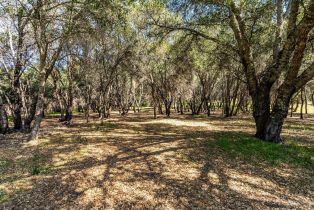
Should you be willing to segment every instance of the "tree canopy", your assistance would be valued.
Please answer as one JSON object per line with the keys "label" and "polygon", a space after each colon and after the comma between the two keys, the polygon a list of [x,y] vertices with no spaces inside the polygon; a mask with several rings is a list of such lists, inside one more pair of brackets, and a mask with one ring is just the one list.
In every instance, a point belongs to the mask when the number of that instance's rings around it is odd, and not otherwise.
{"label": "tree canopy", "polygon": [[224,116],[228,117],[240,114],[252,113],[256,124],[256,137],[268,141],[279,143],[283,123],[290,110],[294,110],[299,98],[314,101],[313,94],[314,61],[313,52],[314,2],[310,0],[302,1],[286,0],[266,1],[252,0],[248,1],[184,0],[161,1],[157,0],[136,1],[65,0],[3,1],[0,5],[0,63],[1,129],[4,134],[8,126],[8,114],[13,117],[14,129],[31,131],[30,139],[37,138],[41,122],[45,112],[60,112],[60,121],[71,125],[73,109],[84,113],[88,122],[90,112],[97,112],[102,120],[110,117],[111,110],[118,110],[124,116],[131,110],[139,112],[143,105],[153,107],[154,117],[164,112],[169,118],[173,109],[180,113],[191,113],[193,116],[205,111],[209,117],[212,111],[221,109]]}

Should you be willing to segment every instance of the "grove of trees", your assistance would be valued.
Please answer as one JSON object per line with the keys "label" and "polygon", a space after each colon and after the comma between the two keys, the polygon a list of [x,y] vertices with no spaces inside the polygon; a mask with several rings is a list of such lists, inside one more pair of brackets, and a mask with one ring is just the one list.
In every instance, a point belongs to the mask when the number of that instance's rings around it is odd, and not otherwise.
{"label": "grove of trees", "polygon": [[12,119],[12,131],[29,132],[29,139],[37,139],[42,119],[49,112],[60,112],[60,122],[68,126],[72,123],[74,111],[81,112],[89,123],[90,113],[98,113],[102,122],[109,117],[112,110],[118,110],[122,117],[130,112],[140,112],[143,106],[152,107],[155,119],[159,113],[170,117],[173,112],[196,115],[205,113],[209,116],[215,111],[221,112],[224,117],[230,117],[240,114],[252,115],[256,125],[256,137],[263,140],[278,143],[282,140],[280,135],[285,118],[301,109],[301,119],[307,113],[307,103],[314,103],[314,0],[280,0],[265,1],[257,0],[146,0],[13,0],[1,0],[0,5],[0,133],[5,134],[9,129],[9,123]]}

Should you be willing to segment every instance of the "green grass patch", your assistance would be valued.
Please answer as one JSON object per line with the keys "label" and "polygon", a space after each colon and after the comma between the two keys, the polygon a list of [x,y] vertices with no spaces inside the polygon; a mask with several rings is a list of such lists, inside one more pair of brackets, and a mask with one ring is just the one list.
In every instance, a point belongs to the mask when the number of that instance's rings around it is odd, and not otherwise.
{"label": "green grass patch", "polygon": [[[28,172],[32,175],[44,174],[48,174],[51,170],[50,166],[45,165],[45,159],[43,155],[38,152],[35,152],[31,158],[18,160],[14,161],[10,160],[3,160],[5,159],[0,160],[0,179],[1,181],[2,176],[7,175],[9,170],[10,175],[10,179],[5,178],[9,181],[12,182],[19,178],[23,172]],[[15,171],[16,167],[19,170]]]}
{"label": "green grass patch", "polygon": [[[45,113],[45,117],[47,118],[51,117],[49,118],[60,117],[61,116],[61,112],[47,112],[49,113]],[[73,117],[74,115],[78,115],[81,113],[75,110],[73,111],[72,112]]]}
{"label": "green grass patch", "polygon": [[285,164],[290,164],[298,166],[312,168],[313,170],[314,164],[314,149],[312,148],[297,145],[292,143],[283,145],[284,144],[276,144],[262,141],[256,138],[244,135],[245,134],[237,134],[234,133],[230,134],[224,134],[220,136],[215,140],[209,142],[209,146],[213,148],[218,148],[234,157],[239,157],[249,161],[252,161],[256,163],[267,163],[275,166],[282,163]]}
{"label": "green grass patch", "polygon": [[45,116],[46,118],[53,117],[51,118],[56,117],[60,117],[61,115],[61,113],[59,112],[51,112],[49,113],[45,113]]}
{"label": "green grass patch", "polygon": [[5,191],[0,189],[0,203],[3,203],[8,200],[9,197],[7,193],[5,193]]}
{"label": "green grass patch", "polygon": [[7,172],[9,170],[13,168],[14,166],[14,162],[10,160],[4,159],[0,159],[0,181],[1,181],[3,177]]}
{"label": "green grass patch", "polygon": [[43,174],[47,174],[51,171],[50,167],[45,165],[45,160],[43,156],[39,152],[35,152],[31,160],[31,162],[29,166],[29,170],[30,174],[34,176],[36,175]]}
{"label": "green grass patch", "polygon": [[304,131],[314,131],[314,130],[313,126],[309,125],[301,124],[297,124],[287,123],[284,127],[289,130],[293,130]]}
{"label": "green grass patch", "polygon": [[5,170],[10,166],[10,162],[6,160],[0,160],[0,171],[4,171]]}
{"label": "green grass patch", "polygon": [[201,115],[192,115],[193,118],[208,118],[208,116],[204,114],[199,114]]}
{"label": "green grass patch", "polygon": [[118,125],[114,123],[108,122],[102,122],[98,125],[96,125],[96,128],[97,130],[102,129],[114,129],[118,127]]}

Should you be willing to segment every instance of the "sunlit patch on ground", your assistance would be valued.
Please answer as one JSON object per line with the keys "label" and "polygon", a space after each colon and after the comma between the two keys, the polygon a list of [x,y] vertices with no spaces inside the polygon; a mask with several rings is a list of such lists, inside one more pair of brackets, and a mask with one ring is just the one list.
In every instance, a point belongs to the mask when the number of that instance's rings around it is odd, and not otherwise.
{"label": "sunlit patch on ground", "polygon": [[234,170],[230,170],[226,173],[229,178],[228,185],[231,189],[238,193],[243,195],[248,198],[253,200],[257,198],[264,202],[273,203],[273,207],[281,208],[288,206],[295,207],[301,206],[305,208],[309,208],[314,205],[314,202],[308,197],[300,195],[295,195],[291,196],[289,192],[285,188],[274,183],[265,178],[263,178],[250,174],[240,173]]}
{"label": "sunlit patch on ground", "polygon": [[220,180],[219,179],[219,175],[216,173],[212,171],[209,171],[208,174],[208,179],[212,184],[217,185],[219,184]]}
{"label": "sunlit patch on ground", "polygon": [[158,120],[153,120],[142,124],[157,124],[159,123],[166,124],[174,126],[179,126],[196,127],[205,127],[209,129],[210,129],[211,125],[206,122],[202,122],[190,120],[172,119],[156,119]]}
{"label": "sunlit patch on ground", "polygon": [[[75,117],[73,126],[62,126],[55,118],[45,120],[39,141],[27,142],[25,134],[10,134],[7,139],[0,144],[0,201],[4,207],[15,207],[19,209],[57,208],[72,209],[181,209],[213,209],[222,207],[235,209],[276,208],[311,209],[313,206],[314,172],[310,169],[287,164],[275,165],[260,164],[231,155],[216,148],[209,146],[209,142],[214,142],[225,136],[237,142],[239,137],[250,138],[254,133],[254,123],[248,116],[229,119],[218,117],[193,117],[186,115],[176,115],[171,118],[153,119],[146,113],[123,117],[114,115],[112,119],[100,122],[95,116],[88,125],[82,117]],[[284,137],[296,144],[313,147],[314,141],[313,119],[304,120],[301,125],[297,119],[290,119],[283,130]],[[241,145],[235,145],[237,149],[242,149]]]}

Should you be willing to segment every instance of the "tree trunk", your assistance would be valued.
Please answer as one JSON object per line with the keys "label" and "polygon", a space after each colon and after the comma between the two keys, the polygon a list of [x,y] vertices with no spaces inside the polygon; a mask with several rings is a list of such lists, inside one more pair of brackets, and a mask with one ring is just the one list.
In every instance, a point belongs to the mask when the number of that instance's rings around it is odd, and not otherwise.
{"label": "tree trunk", "polygon": [[44,105],[45,90],[46,80],[46,74],[45,72],[41,72],[40,77],[40,82],[38,96],[35,115],[34,125],[32,129],[31,133],[29,137],[29,140],[33,140],[37,139],[40,126],[43,117]]}
{"label": "tree trunk", "polygon": [[0,99],[0,132],[1,134],[5,134],[7,132],[8,128],[8,118],[7,114],[5,110],[5,108],[3,104],[1,97]]}
{"label": "tree trunk", "polygon": [[66,124],[71,124],[72,120],[72,116],[73,100],[73,77],[72,66],[70,66],[67,73],[67,78],[69,83],[68,88],[68,95],[66,107],[65,114],[65,118]]}
{"label": "tree trunk", "polygon": [[208,99],[206,101],[207,113],[208,118],[211,114],[211,101],[212,100]]}
{"label": "tree trunk", "polygon": [[154,83],[151,83],[151,91],[153,106],[154,115],[154,119],[158,118],[157,117],[157,104],[156,97],[155,93],[156,95],[155,87]]}
{"label": "tree trunk", "polygon": [[239,85],[238,83],[235,89],[232,97],[231,101],[230,105],[231,104],[230,116],[235,116],[236,102],[238,98],[238,95]]}
{"label": "tree trunk", "polygon": [[179,97],[179,107],[180,111],[179,109],[181,115],[185,114],[184,113],[183,110],[183,104],[182,99],[183,98]]}
{"label": "tree trunk", "polygon": [[133,112],[136,113],[136,107],[135,102],[134,100],[133,107]]}
{"label": "tree trunk", "polygon": [[231,79],[229,74],[227,74],[226,77],[226,84],[225,91],[223,93],[223,103],[224,107],[223,112],[224,110],[224,116],[226,117],[230,117],[231,115],[231,86],[233,86],[229,83],[231,83],[230,79]]}
{"label": "tree trunk", "polygon": [[19,82],[19,78],[16,74],[15,77],[13,84],[14,82],[13,87],[14,94],[13,92],[14,101],[12,102],[13,106],[12,114],[13,114],[14,129],[17,130],[23,129],[21,128],[23,127],[21,113],[22,105],[22,101],[20,93]]}
{"label": "tree trunk", "polygon": [[65,120],[64,107],[61,100],[59,99],[58,98],[60,110],[60,117],[59,121],[63,122]]}
{"label": "tree trunk", "polygon": [[292,95],[293,94],[286,96],[281,96],[277,97],[273,110],[267,123],[266,130],[265,140],[268,141],[276,143],[280,143],[281,142],[281,138],[280,133],[281,135],[282,126],[284,122],[284,120],[287,116],[288,115],[290,99]]}
{"label": "tree trunk", "polygon": [[297,111],[299,107],[299,99],[297,95],[296,106],[295,108],[294,106],[293,112],[297,112]]}
{"label": "tree trunk", "polygon": [[289,111],[289,105],[293,94],[297,91],[294,85],[284,85],[278,90],[278,94],[271,112],[270,111],[270,88],[265,87],[263,88],[259,87],[259,90],[256,95],[253,99],[253,114],[255,119],[257,131],[256,133],[256,137],[260,138],[260,139],[275,143],[281,143],[281,133],[284,120],[287,116]]}
{"label": "tree trunk", "polygon": [[154,119],[157,119],[157,109],[156,111],[157,108],[155,102],[154,104],[154,108],[153,106],[154,114]]}
{"label": "tree trunk", "polygon": [[300,119],[304,119],[303,114],[304,100],[304,90],[302,87],[301,92],[301,100],[300,115]]}
{"label": "tree trunk", "polygon": [[18,13],[17,20],[17,33],[18,31],[16,50],[16,58],[14,70],[14,76],[12,86],[14,92],[13,95],[14,98],[12,114],[13,114],[14,129],[19,130],[23,128],[23,126],[21,114],[21,110],[23,106],[20,88],[20,78],[22,70],[23,55],[24,35],[25,24],[21,23],[23,22],[23,13],[21,9]]}
{"label": "tree trunk", "polygon": [[165,102],[165,106],[166,114],[167,117],[170,117],[171,111],[171,104],[173,103],[169,102]]}
{"label": "tree trunk", "polygon": [[69,104],[66,109],[65,116],[64,118],[66,122],[66,124],[71,124],[72,118],[73,118],[72,111],[72,104]]}
{"label": "tree trunk", "polygon": [[290,106],[290,117],[293,117],[293,101]]}
{"label": "tree trunk", "polygon": [[15,130],[19,130],[22,129],[23,125],[22,122],[21,111],[22,105],[20,101],[20,99],[18,103],[14,105],[13,110],[13,116],[14,128]]}
{"label": "tree trunk", "polygon": [[203,107],[204,99],[202,99],[201,102],[198,107],[196,111],[196,114],[199,115],[201,111],[202,105]]}
{"label": "tree trunk", "polygon": [[306,92],[306,89],[304,89],[304,93],[305,105],[305,113],[307,116],[308,112],[308,100]]}
{"label": "tree trunk", "polygon": [[159,101],[158,103],[158,113],[162,115],[163,113],[162,105]]}
{"label": "tree trunk", "polygon": [[86,123],[89,123],[89,105],[86,105],[84,110],[85,120],[86,118]]}
{"label": "tree trunk", "polygon": [[30,131],[31,127],[31,124],[35,116],[36,111],[36,107],[38,98],[38,95],[37,95],[32,98],[32,103],[31,103],[28,116],[25,117],[24,122],[24,130],[29,131]]}
{"label": "tree trunk", "polygon": [[240,97],[238,103],[237,103],[235,111],[233,115],[236,116],[237,116],[240,109],[243,103],[243,101],[245,96],[242,92],[242,94],[240,94]]}
{"label": "tree trunk", "polygon": [[270,114],[270,88],[268,89],[265,88],[265,91],[261,90],[256,93],[254,97],[252,97],[253,105],[253,116],[255,120],[256,128],[256,132],[255,136],[261,139],[265,139],[266,135],[265,130],[266,132],[266,127],[269,120]]}

